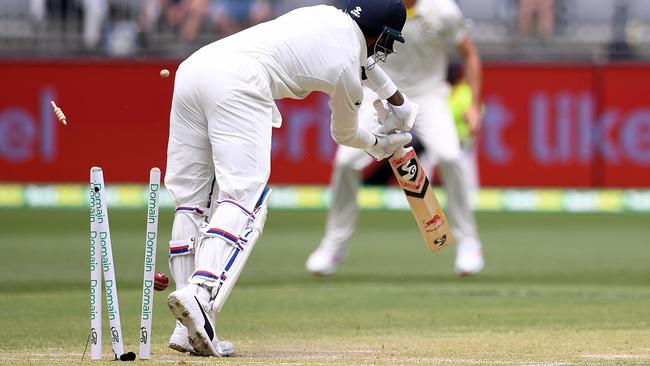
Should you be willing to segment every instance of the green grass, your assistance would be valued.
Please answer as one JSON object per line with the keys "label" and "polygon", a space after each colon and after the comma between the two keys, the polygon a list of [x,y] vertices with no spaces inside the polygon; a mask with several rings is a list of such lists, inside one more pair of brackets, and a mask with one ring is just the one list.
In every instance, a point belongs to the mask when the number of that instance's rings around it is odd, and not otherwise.
{"label": "green grass", "polygon": [[[165,293],[156,293],[152,357],[146,364],[311,365],[644,365],[650,364],[650,217],[641,215],[487,213],[478,215],[487,266],[479,276],[461,279],[453,275],[453,247],[436,254],[429,253],[416,230],[409,212],[364,211],[347,261],[332,278],[318,278],[304,272],[304,261],[323,233],[324,211],[271,211],[264,234],[219,319],[219,335],[237,344],[239,357],[228,359],[207,359],[181,355],[165,347],[174,323],[164,303]],[[2,365],[45,365],[78,363],[84,348],[88,326],[88,213],[84,210],[29,210],[0,210],[0,348]],[[111,210],[110,215],[126,349],[137,351],[144,236],[144,211]],[[166,249],[173,213],[164,210],[161,215],[158,269],[167,271]],[[110,348],[107,330],[103,331],[106,359]]]}

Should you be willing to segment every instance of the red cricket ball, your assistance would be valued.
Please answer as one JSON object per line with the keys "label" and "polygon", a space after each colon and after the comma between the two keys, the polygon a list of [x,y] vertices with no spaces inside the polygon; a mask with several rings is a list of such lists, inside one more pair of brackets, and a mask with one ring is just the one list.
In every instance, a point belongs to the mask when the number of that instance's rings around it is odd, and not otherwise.
{"label": "red cricket ball", "polygon": [[168,287],[169,283],[169,279],[165,273],[163,272],[156,272],[154,275],[154,289],[157,291],[163,291]]}

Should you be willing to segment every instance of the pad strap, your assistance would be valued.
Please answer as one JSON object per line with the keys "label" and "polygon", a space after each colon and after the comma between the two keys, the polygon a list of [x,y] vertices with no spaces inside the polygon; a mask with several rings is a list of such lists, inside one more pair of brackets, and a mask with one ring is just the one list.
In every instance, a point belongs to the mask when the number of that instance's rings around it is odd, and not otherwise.
{"label": "pad strap", "polygon": [[169,258],[176,256],[194,254],[194,246],[196,239],[193,237],[189,237],[191,238],[178,240],[173,240],[169,242]]}

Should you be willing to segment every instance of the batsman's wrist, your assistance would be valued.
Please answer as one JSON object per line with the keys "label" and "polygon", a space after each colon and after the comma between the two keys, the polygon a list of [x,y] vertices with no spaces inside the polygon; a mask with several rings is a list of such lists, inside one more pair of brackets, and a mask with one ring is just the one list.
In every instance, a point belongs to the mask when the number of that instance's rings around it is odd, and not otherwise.
{"label": "batsman's wrist", "polygon": [[396,89],[395,93],[390,96],[391,97],[386,98],[386,100],[390,105],[395,107],[400,106],[404,104],[406,100],[406,96],[397,90]]}
{"label": "batsman's wrist", "polygon": [[404,119],[408,118],[411,112],[412,108],[412,104],[406,96],[407,95],[403,95],[404,100],[402,104],[398,106],[396,105],[389,104],[391,108],[396,114],[400,119]]}

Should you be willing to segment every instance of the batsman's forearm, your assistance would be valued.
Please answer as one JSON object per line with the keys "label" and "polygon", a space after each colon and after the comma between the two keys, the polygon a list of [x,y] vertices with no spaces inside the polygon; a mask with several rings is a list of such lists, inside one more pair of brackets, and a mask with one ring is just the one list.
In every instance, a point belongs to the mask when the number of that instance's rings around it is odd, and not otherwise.
{"label": "batsman's forearm", "polygon": [[359,129],[356,125],[352,125],[348,123],[342,123],[342,121],[333,119],[331,127],[331,136],[337,144],[362,149],[366,149],[374,145],[376,141],[374,135],[362,129]]}
{"label": "batsman's forearm", "polygon": [[375,67],[371,69],[366,69],[365,72],[367,79],[364,83],[366,85],[378,95],[379,99],[386,99],[392,95],[394,95],[397,90],[397,87],[386,73],[376,64]]}

